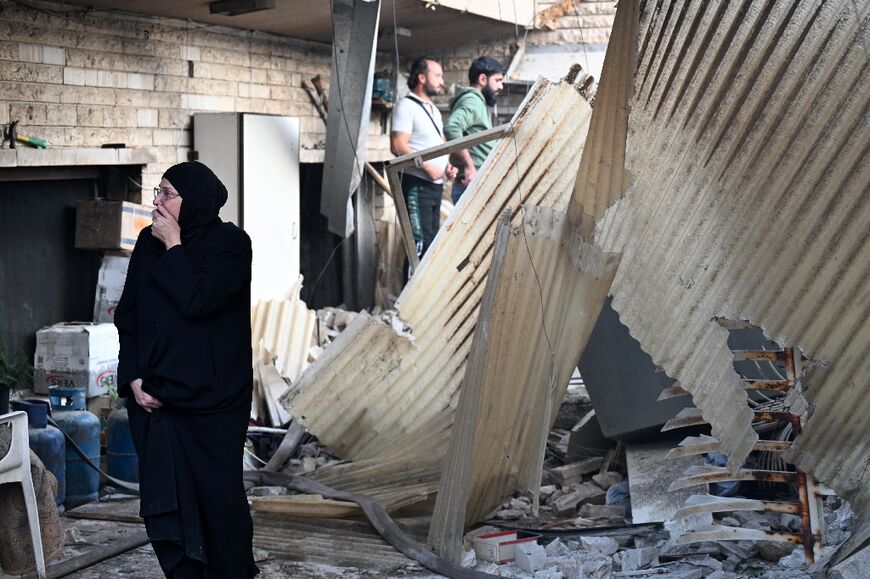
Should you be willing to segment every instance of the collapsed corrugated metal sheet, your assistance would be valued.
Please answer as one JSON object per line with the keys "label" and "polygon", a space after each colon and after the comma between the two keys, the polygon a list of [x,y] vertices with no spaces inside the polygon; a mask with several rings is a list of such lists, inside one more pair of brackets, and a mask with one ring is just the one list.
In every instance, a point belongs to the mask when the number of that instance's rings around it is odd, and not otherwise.
{"label": "collapsed corrugated metal sheet", "polygon": [[853,0],[753,2],[660,1],[647,3],[643,21],[636,95],[632,107],[627,167],[634,178],[628,192],[597,229],[596,239],[606,250],[624,253],[611,293],[622,321],[655,361],[690,392],[736,467],[755,442],[750,413],[726,343],[728,333],[714,319],[750,320],[778,343],[796,345],[816,363],[801,380],[812,411],[788,458],[831,485],[865,516],[870,506],[870,399],[866,395],[870,345],[870,262],[867,258],[870,238],[870,164],[866,153],[870,139],[867,43],[869,2]]}
{"label": "collapsed corrugated metal sheet", "polygon": [[295,382],[308,362],[309,350],[313,344],[316,316],[299,297],[302,279],[301,275],[291,293],[293,300],[266,300],[258,302],[251,310],[252,332],[252,349],[254,356],[254,394],[252,402],[252,419],[266,419],[274,426],[282,426],[291,420],[290,414],[276,401],[289,390],[284,378]]}
{"label": "collapsed corrugated metal sheet", "polygon": [[595,223],[624,191],[626,180],[624,164],[629,103],[634,83],[639,11],[637,3],[625,3],[619,7],[606,60],[612,64],[601,83],[573,193],[566,213],[547,207],[524,206],[522,226],[513,227],[506,212],[497,230],[493,256],[472,345],[429,534],[429,542],[441,556],[454,561],[461,559],[464,527],[480,520],[516,491],[529,492],[536,509],[546,443],[558,407],[610,288],[619,256],[603,252],[592,241]]}
{"label": "collapsed corrugated metal sheet", "polygon": [[267,300],[258,302],[252,309],[252,350],[257,353],[265,349],[266,353],[256,355],[255,360],[268,363],[274,357],[274,363],[282,377],[295,381],[306,367],[310,348],[314,342],[314,331],[316,320],[315,312],[308,309],[306,305],[299,297],[301,277],[291,294],[295,298],[288,300]]}
{"label": "collapsed corrugated metal sheet", "polygon": [[445,224],[397,304],[401,317],[410,327],[414,338],[398,334],[388,325],[361,314],[301,377],[297,388],[281,402],[341,457],[359,459],[396,456],[413,447],[438,462],[444,455],[484,284],[490,263],[496,220],[505,207],[513,208],[513,222],[520,223],[519,206],[523,203],[566,209],[589,122],[591,109],[572,84],[540,82],[534,87],[515,117],[513,134],[499,142],[468,191]]}

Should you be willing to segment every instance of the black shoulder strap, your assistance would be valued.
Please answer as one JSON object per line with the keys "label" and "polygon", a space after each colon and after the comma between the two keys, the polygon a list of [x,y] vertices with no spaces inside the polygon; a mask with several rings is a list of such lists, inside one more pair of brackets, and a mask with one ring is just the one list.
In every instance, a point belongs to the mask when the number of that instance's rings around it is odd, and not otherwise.
{"label": "black shoulder strap", "polygon": [[417,99],[411,96],[408,97],[408,98],[419,105],[423,109],[425,113],[432,123],[439,135],[443,137],[442,131],[432,116],[429,112],[424,103]]}

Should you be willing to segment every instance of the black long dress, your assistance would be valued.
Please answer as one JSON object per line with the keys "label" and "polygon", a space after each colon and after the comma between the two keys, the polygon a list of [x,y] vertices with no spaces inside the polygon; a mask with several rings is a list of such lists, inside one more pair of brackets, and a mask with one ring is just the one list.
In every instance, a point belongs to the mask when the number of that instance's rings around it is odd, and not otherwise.
{"label": "black long dress", "polygon": [[[251,239],[241,229],[217,219],[217,210],[227,198],[204,187],[189,187],[186,192],[170,179],[183,196],[180,220],[183,243],[168,250],[147,228],[141,232],[132,255],[125,287],[114,317],[121,341],[118,375],[121,396],[127,396],[130,425],[139,460],[141,496],[140,512],[164,573],[169,577],[196,576],[238,578],[252,577],[258,573],[252,554],[252,523],[242,481],[242,453],[250,410],[252,389],[250,310]],[[138,378],[143,379],[143,390],[164,403],[150,414],[135,403],[129,383]],[[218,195],[217,202],[207,196]]]}

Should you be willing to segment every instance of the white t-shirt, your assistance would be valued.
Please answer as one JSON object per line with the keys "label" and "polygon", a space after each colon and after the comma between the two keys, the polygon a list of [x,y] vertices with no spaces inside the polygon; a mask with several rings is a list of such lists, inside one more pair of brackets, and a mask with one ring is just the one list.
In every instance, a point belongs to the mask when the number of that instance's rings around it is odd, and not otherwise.
{"label": "white t-shirt", "polygon": [[[412,150],[417,151],[429,148],[444,143],[442,115],[432,101],[423,101],[411,93],[398,102],[393,110],[391,131],[397,132],[410,133],[409,145]],[[429,181],[431,180],[423,169],[412,166],[405,169],[407,173],[417,176]],[[445,155],[430,160],[443,169],[447,166],[449,156]],[[442,183],[443,179],[438,179],[435,183]]]}

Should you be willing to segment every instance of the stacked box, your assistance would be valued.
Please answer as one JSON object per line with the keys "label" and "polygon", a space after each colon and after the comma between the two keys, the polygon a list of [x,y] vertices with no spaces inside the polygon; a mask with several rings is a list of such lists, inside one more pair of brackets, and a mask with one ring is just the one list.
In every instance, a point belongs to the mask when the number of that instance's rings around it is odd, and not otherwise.
{"label": "stacked box", "polygon": [[151,224],[153,207],[128,202],[107,200],[81,200],[77,206],[75,248],[82,249],[120,250],[132,251],[140,231]]}
{"label": "stacked box", "polygon": [[124,288],[129,261],[129,257],[125,256],[107,255],[103,259],[99,272],[96,291],[93,321],[97,323],[112,323],[114,319],[114,313]]}
{"label": "stacked box", "polygon": [[87,397],[99,396],[116,387],[119,344],[118,332],[112,323],[60,323],[39,330],[36,335],[37,343],[34,359],[35,372],[34,379],[34,389],[37,394],[47,395],[51,386],[85,388]]}

